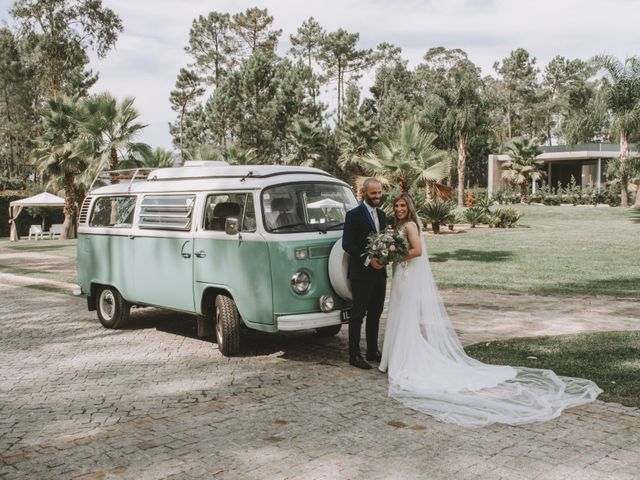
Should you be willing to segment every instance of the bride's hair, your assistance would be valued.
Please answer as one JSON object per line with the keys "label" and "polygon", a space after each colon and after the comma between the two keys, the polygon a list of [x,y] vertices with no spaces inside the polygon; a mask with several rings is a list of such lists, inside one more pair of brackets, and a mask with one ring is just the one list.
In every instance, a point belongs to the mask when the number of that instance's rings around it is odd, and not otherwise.
{"label": "bride's hair", "polygon": [[394,210],[396,205],[399,200],[404,200],[407,206],[408,212],[406,220],[404,222],[400,223],[399,219],[395,218],[395,211],[394,214],[394,227],[398,228],[404,223],[411,221],[415,222],[416,226],[420,229],[420,223],[416,211],[415,205],[413,200],[409,194],[405,192],[403,192],[395,198],[393,202],[393,206]]}

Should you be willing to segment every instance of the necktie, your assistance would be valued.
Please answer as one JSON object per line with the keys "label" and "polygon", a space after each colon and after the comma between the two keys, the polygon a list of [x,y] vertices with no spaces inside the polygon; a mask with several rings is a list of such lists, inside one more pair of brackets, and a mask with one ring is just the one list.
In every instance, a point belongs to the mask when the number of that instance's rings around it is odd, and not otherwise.
{"label": "necktie", "polygon": [[380,232],[380,226],[378,216],[375,208],[374,208],[370,210],[370,213],[374,222],[375,228],[378,233]]}

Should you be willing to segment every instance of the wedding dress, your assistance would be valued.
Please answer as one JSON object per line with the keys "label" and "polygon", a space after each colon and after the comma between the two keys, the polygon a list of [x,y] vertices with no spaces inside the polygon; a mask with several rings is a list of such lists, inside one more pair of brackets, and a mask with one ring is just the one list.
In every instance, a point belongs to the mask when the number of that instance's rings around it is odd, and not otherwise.
{"label": "wedding dress", "polygon": [[577,378],[557,376],[553,371],[532,368],[488,365],[467,356],[450,321],[437,289],[430,267],[426,247],[423,240],[422,255],[396,265],[392,281],[380,371],[388,371],[389,396],[414,409],[446,422],[477,427],[495,423],[501,423],[513,425],[548,420],[559,416],[564,409],[585,404],[594,400],[603,391],[592,381]]}

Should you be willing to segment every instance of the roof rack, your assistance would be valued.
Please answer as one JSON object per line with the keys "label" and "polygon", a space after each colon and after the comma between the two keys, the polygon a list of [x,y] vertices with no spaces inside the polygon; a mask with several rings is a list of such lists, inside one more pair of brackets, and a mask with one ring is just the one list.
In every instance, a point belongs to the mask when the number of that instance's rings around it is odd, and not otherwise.
{"label": "roof rack", "polygon": [[137,168],[135,169],[107,170],[99,172],[94,179],[89,188],[89,193],[93,190],[94,185],[99,181],[103,185],[119,183],[122,181],[129,181],[128,189],[130,190],[131,184],[135,181],[147,180],[148,174],[156,168]]}

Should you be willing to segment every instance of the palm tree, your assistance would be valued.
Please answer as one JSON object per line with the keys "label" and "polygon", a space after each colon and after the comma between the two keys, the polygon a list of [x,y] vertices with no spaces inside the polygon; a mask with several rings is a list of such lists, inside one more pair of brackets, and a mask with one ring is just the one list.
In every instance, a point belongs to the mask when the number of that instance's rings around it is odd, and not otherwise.
{"label": "palm tree", "polygon": [[524,137],[520,137],[512,140],[507,147],[507,151],[510,157],[509,161],[503,163],[502,168],[502,178],[511,184],[519,186],[521,203],[527,203],[527,193],[530,182],[544,179],[545,173],[542,169],[544,162],[535,158],[541,153],[537,141]]}
{"label": "palm tree", "polygon": [[140,165],[145,168],[166,168],[175,166],[175,156],[171,151],[158,147],[147,153],[143,155]]}
{"label": "palm tree", "polygon": [[32,153],[32,160],[38,170],[51,178],[51,182],[60,183],[64,191],[64,219],[61,239],[73,238],[73,224],[74,202],[76,190],[75,176],[81,174],[87,167],[86,157],[79,155],[75,147],[79,136],[79,126],[80,109],[77,97],[70,98],[58,95],[46,102],[41,115],[42,123],[42,135],[36,139],[36,146]]}
{"label": "palm tree", "polygon": [[402,123],[400,127],[389,136],[382,139],[374,148],[373,152],[365,157],[366,163],[370,172],[377,176],[386,185],[396,185],[403,193],[415,188],[426,188],[428,199],[432,196],[434,185],[448,176],[450,161],[448,153],[435,147],[433,143],[437,136],[432,133],[425,133],[414,118]]}
{"label": "palm tree", "polygon": [[294,123],[288,138],[288,151],[284,158],[286,164],[300,165],[312,167],[320,160],[321,160],[326,149],[324,131],[318,122],[314,122],[301,118]]}
{"label": "palm tree", "polygon": [[242,149],[233,144],[227,144],[227,146],[221,148],[217,148],[207,144],[202,144],[184,151],[184,158],[187,160],[197,160],[224,161],[232,165],[253,165],[259,163],[255,153],[255,149]]}
{"label": "palm tree", "polygon": [[623,62],[610,55],[603,55],[594,56],[593,61],[597,67],[605,72],[607,81],[603,83],[602,92],[608,109],[612,116],[612,133],[619,135],[620,141],[620,171],[621,193],[621,207],[628,207],[628,194],[627,190],[628,180],[627,165],[630,154],[629,149],[629,137],[640,131],[640,57],[629,57]]}
{"label": "palm tree", "polygon": [[341,171],[337,172],[345,181],[351,181],[352,185],[357,188],[359,180],[364,175],[367,168],[367,164],[365,160],[365,156],[370,153],[378,140],[376,128],[371,121],[360,117],[347,119],[341,124],[337,133],[337,145],[339,153],[337,165]]}
{"label": "palm tree", "polygon": [[480,90],[482,83],[478,68],[469,60],[464,58],[459,60],[445,73],[445,82],[441,88],[437,88],[429,101],[425,106],[431,113],[442,117],[440,136],[447,140],[447,144],[457,151],[457,170],[458,178],[457,201],[459,207],[464,207],[464,193],[467,158],[467,151],[470,137],[478,127],[481,104]]}
{"label": "palm tree", "polygon": [[147,144],[135,141],[135,139],[147,125],[136,122],[139,115],[133,104],[134,98],[125,98],[119,105],[116,99],[108,93],[86,98],[83,104],[83,112],[81,125],[82,139],[78,145],[79,153],[94,156],[95,162],[91,165],[96,174],[106,169],[117,170],[121,161],[143,158],[151,154],[151,149]]}

